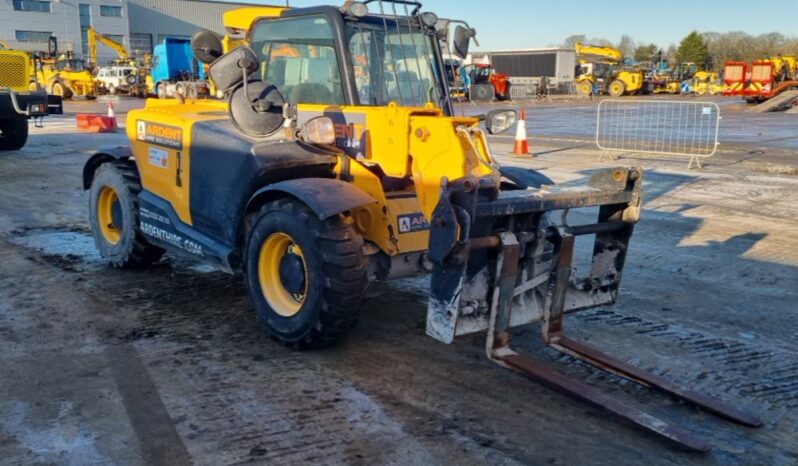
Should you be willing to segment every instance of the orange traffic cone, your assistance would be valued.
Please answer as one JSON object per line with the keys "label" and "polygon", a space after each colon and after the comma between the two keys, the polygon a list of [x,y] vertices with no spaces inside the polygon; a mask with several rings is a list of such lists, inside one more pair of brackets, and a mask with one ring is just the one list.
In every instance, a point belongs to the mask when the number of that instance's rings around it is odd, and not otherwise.
{"label": "orange traffic cone", "polygon": [[523,108],[521,108],[517,125],[517,129],[514,143],[513,154],[520,155],[525,155],[529,153],[528,148],[527,134],[526,130],[525,111]]}

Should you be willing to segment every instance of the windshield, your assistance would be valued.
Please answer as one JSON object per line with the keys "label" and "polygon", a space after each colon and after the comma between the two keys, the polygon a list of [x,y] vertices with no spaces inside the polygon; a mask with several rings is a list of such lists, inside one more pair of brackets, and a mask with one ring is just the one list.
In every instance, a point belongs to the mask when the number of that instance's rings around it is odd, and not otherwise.
{"label": "windshield", "polygon": [[372,22],[359,21],[347,23],[347,38],[352,59],[358,94],[362,105],[370,105],[381,106],[393,101],[402,106],[421,106],[428,102],[439,104],[442,86],[435,58],[434,38],[420,31],[418,25],[412,25],[406,21],[376,19]]}
{"label": "windshield", "polygon": [[65,60],[59,60],[56,67],[58,70],[79,71],[83,71],[85,68],[83,61],[78,59],[67,59]]}
{"label": "windshield", "polygon": [[305,103],[320,104],[344,104],[343,90],[332,31],[327,19],[320,15],[303,17],[260,21],[254,28],[251,35],[252,48],[257,55],[261,66],[260,77],[266,82],[275,85],[291,104]]}

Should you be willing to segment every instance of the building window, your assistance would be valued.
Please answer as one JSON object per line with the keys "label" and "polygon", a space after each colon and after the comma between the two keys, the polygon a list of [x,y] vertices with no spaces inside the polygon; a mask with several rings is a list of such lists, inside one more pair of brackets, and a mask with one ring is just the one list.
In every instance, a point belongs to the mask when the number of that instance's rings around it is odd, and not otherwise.
{"label": "building window", "polygon": [[52,36],[52,32],[33,31],[15,30],[16,41],[21,42],[28,42],[47,43],[49,39]]}
{"label": "building window", "polygon": [[143,53],[152,53],[153,50],[152,37],[150,34],[144,33],[130,33],[130,50],[136,52],[134,51],[139,51]]}
{"label": "building window", "polygon": [[89,4],[79,4],[79,21],[81,32],[81,50],[84,57],[87,57],[89,52],[88,47],[88,29],[92,26],[91,19],[91,9]]}
{"label": "building window", "polygon": [[122,16],[122,6],[114,6],[100,5],[100,12],[101,16],[118,17]]}
{"label": "building window", "polygon": [[50,1],[34,0],[13,0],[13,6],[15,11],[43,12],[49,13],[51,10]]}

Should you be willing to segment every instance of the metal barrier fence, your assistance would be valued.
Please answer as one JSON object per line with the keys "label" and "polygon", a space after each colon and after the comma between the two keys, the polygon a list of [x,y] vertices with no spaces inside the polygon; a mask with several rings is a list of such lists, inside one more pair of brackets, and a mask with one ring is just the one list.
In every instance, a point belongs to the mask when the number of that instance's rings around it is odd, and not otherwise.
{"label": "metal barrier fence", "polygon": [[691,169],[694,165],[701,169],[700,159],[712,156],[717,152],[720,116],[719,107],[712,102],[696,102],[653,100],[622,100],[603,100],[598,107],[596,130],[596,146],[612,159],[614,153],[631,153],[682,156],[690,157],[687,169]]}

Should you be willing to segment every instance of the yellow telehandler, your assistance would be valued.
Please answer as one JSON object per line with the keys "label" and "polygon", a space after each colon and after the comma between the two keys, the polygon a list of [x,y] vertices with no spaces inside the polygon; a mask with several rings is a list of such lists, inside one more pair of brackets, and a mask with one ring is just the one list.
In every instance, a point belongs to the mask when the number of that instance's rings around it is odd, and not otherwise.
{"label": "yellow telehandler", "polygon": [[[258,320],[276,340],[297,349],[332,344],[353,328],[369,283],[422,273],[431,274],[426,333],[445,344],[458,336],[487,331],[486,354],[491,360],[574,397],[604,409],[691,449],[708,450],[710,444],[675,426],[618,401],[592,387],[566,377],[511,349],[510,328],[539,321],[547,345],[604,369],[668,393],[743,424],[760,425],[759,419],[566,337],[563,324],[566,313],[615,303],[630,239],[640,212],[642,171],[638,166],[596,170],[582,186],[559,187],[539,171],[501,166],[492,155],[486,136],[514,127],[518,115],[512,110],[496,109],[482,116],[456,116],[447,83],[435,13],[422,11],[419,2],[374,0],[343,5],[261,11],[248,32],[248,44],[225,53],[220,38],[203,30],[191,40],[195,57],[210,65],[209,75],[226,100],[158,99],[128,113],[127,130],[130,146],[96,152],[84,166],[83,185],[89,192],[89,219],[99,252],[115,267],[140,267],[157,260],[166,252],[181,254],[230,273],[241,272]],[[593,237],[592,266],[578,274],[573,266],[575,238]],[[452,51],[464,59],[476,31],[460,24],[454,30]],[[573,224],[567,212],[584,208],[595,220]],[[366,74],[356,77],[356,65]]]}
{"label": "yellow telehandler", "polygon": [[575,50],[581,69],[581,73],[576,79],[576,88],[578,93],[582,95],[607,94],[617,97],[639,93],[646,91],[643,72],[638,69],[622,66],[623,57],[620,51],[610,47],[575,43]]}

